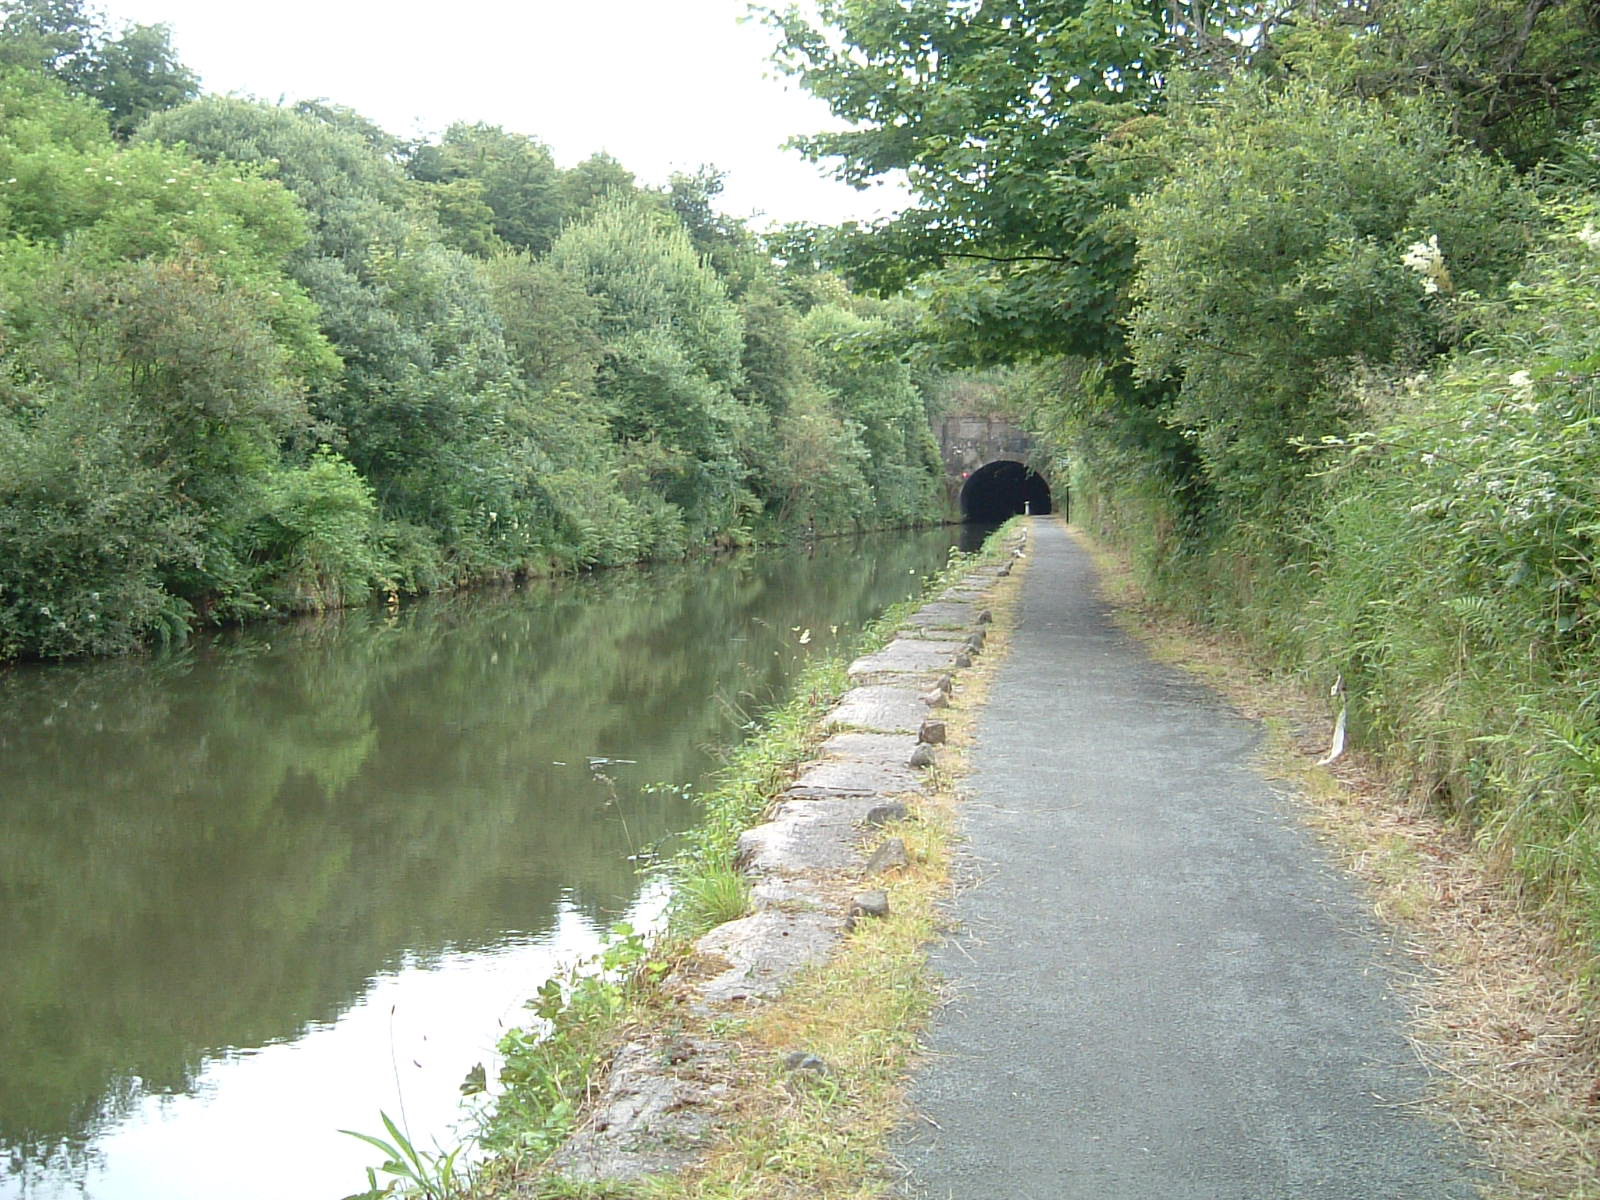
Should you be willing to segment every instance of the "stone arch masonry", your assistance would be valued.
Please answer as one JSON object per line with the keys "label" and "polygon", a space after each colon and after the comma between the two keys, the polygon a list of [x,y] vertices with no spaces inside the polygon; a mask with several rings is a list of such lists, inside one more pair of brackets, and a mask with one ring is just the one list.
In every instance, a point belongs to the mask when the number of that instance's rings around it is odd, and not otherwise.
{"label": "stone arch masonry", "polygon": [[941,454],[952,499],[959,493],[962,483],[967,476],[993,461],[1005,459],[1027,463],[1034,444],[1027,433],[1004,419],[986,415],[955,412],[943,416],[937,430]]}

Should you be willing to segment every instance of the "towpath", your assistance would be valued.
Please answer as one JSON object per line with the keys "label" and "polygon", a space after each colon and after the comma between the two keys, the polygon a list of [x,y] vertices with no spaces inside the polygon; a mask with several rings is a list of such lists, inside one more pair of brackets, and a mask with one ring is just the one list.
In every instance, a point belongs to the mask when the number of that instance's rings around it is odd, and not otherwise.
{"label": "towpath", "polygon": [[898,1146],[907,1195],[940,1200],[1447,1200],[1477,1196],[1463,1147],[1413,1108],[1424,1083],[1402,1035],[1404,1012],[1388,983],[1406,965],[1289,805],[1249,763],[1260,732],[1187,676],[1157,664],[1113,625],[1096,594],[1093,564],[1054,519],[1034,519],[1018,632],[978,728],[966,815],[966,886],[955,907],[960,932],[936,957],[953,990],[910,1098],[919,1115]]}

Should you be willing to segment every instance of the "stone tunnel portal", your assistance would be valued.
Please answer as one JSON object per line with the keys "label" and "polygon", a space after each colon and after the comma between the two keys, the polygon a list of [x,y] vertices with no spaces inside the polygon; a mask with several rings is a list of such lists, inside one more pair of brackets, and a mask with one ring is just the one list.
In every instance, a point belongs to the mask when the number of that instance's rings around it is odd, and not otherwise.
{"label": "stone tunnel portal", "polygon": [[1039,516],[1053,512],[1051,489],[1043,478],[1020,462],[1001,460],[985,465],[967,477],[960,492],[959,503],[963,521],[997,523],[1027,511]]}

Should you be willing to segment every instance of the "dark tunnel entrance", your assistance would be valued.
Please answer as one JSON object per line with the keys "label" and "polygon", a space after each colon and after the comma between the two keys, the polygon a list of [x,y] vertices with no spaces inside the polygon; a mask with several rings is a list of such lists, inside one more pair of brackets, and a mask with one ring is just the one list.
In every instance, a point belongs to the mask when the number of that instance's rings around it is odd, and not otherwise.
{"label": "dark tunnel entrance", "polygon": [[1019,462],[1003,460],[989,463],[971,474],[964,483],[958,499],[963,520],[971,522],[998,523],[1027,511],[1039,516],[1053,512],[1052,496],[1049,486],[1042,477]]}

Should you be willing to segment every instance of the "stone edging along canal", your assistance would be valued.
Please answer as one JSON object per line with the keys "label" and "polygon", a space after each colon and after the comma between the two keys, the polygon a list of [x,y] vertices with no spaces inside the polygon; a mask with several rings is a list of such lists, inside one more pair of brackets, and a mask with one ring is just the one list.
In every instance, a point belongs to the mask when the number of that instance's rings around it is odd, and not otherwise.
{"label": "stone edging along canal", "polygon": [[586,1182],[623,1181],[681,1170],[697,1160],[714,1140],[729,1092],[726,1080],[734,1046],[711,1032],[719,1020],[744,1017],[778,997],[802,971],[826,961],[858,922],[888,915],[888,897],[876,883],[909,864],[905,842],[881,830],[916,814],[919,798],[930,794],[925,769],[934,765],[946,733],[940,710],[947,704],[954,677],[983,649],[991,616],[985,602],[999,579],[1009,575],[1029,536],[1025,527],[1006,535],[1000,560],[973,568],[909,616],[883,648],[855,660],[848,668],[849,689],[821,722],[826,740],[772,804],[767,819],[740,836],[738,861],[752,888],[749,912],[703,934],[663,984],[684,1020],[674,1028],[636,1029],[616,1053],[578,1129],[538,1173]]}

